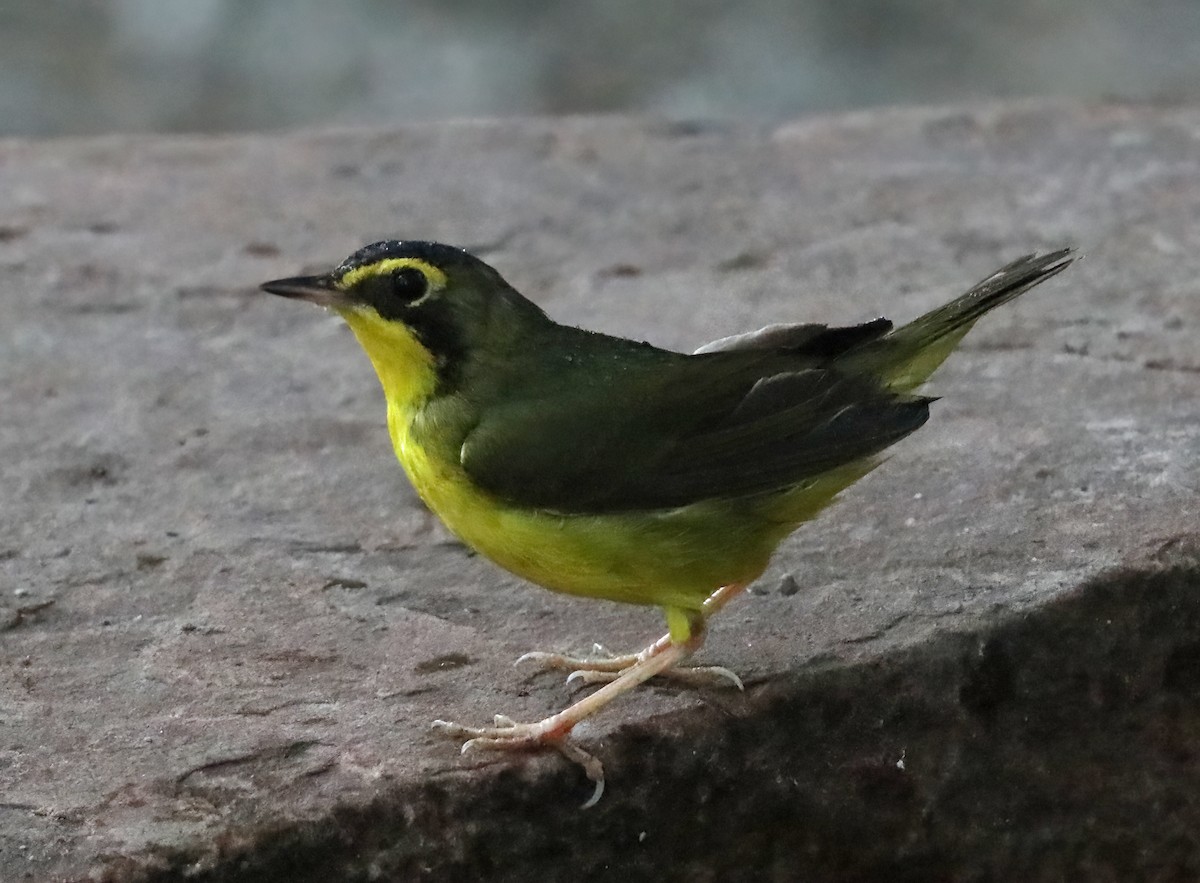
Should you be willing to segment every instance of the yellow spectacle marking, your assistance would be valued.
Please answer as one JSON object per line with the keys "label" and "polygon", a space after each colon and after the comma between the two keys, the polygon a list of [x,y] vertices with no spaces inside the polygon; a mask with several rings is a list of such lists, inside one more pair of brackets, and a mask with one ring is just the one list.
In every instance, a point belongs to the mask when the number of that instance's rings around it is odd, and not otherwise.
{"label": "yellow spectacle marking", "polygon": [[399,269],[409,267],[417,269],[426,277],[431,291],[443,290],[447,283],[447,277],[441,269],[423,260],[415,258],[404,257],[402,258],[388,258],[350,270],[338,280],[337,287],[342,290],[347,290],[363,280],[375,276],[389,274]]}

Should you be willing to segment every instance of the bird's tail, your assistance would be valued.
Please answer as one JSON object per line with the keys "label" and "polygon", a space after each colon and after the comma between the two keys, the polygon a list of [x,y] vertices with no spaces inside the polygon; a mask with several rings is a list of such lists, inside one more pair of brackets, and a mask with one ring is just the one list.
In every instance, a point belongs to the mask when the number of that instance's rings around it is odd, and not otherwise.
{"label": "bird's tail", "polygon": [[1065,248],[1043,256],[1029,255],[1012,262],[984,280],[960,297],[881,337],[852,349],[837,359],[840,367],[880,377],[889,388],[897,392],[908,392],[920,386],[948,356],[980,317],[990,310],[1015,298],[1031,288],[1061,272],[1072,262],[1071,249]]}

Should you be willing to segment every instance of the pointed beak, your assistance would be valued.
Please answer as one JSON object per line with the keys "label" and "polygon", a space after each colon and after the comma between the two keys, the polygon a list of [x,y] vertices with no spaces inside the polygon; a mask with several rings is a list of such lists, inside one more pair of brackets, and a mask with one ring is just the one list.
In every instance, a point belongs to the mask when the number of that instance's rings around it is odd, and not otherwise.
{"label": "pointed beak", "polygon": [[284,297],[302,300],[327,307],[345,304],[345,293],[337,288],[330,276],[304,276],[287,278],[266,282],[260,285],[261,290]]}

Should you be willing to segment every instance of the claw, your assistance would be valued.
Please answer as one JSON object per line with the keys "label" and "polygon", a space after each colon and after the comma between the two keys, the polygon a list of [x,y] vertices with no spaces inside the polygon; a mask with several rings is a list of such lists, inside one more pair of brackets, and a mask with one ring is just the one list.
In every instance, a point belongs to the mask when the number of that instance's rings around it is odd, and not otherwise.
{"label": "claw", "polygon": [[592,796],[580,806],[580,810],[585,810],[594,806],[598,803],[604,793],[605,785],[602,775],[600,779],[595,779],[595,788]]}
{"label": "claw", "polygon": [[605,782],[602,764],[597,758],[572,743],[566,741],[553,744],[555,748],[568,760],[577,764],[582,767],[588,779],[594,783],[594,791],[590,798],[581,805],[580,809],[588,809],[597,804],[604,793]]}
{"label": "claw", "polygon": [[518,657],[514,662],[514,666],[518,666],[527,661],[544,662],[557,655],[543,651],[529,651]]}
{"label": "claw", "polygon": [[718,666],[713,666],[711,670],[713,674],[725,677],[729,679],[739,691],[744,692],[745,688],[743,680],[734,672],[730,669]]}
{"label": "claw", "polygon": [[452,738],[459,738],[466,734],[467,728],[462,725],[453,722],[437,719],[432,722],[430,726],[430,730],[445,734]]}
{"label": "claw", "polygon": [[599,672],[594,670],[584,669],[580,669],[572,672],[567,677],[565,682],[568,687],[577,682],[584,684],[591,684],[601,682],[606,682],[614,679],[619,676],[619,672]]}
{"label": "claw", "polygon": [[744,682],[736,673],[729,669],[721,666],[701,666],[690,668],[680,668],[667,673],[668,676],[684,682],[689,682],[697,684],[712,684],[714,680],[721,680],[728,681],[740,691],[745,691]]}

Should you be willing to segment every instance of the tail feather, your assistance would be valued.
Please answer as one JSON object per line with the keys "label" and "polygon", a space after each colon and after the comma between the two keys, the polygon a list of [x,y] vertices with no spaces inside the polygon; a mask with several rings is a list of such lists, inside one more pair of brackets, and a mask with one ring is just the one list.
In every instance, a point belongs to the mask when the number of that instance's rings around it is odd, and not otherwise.
{"label": "tail feather", "polygon": [[1065,248],[1043,256],[1029,255],[1010,263],[955,300],[926,314],[878,339],[851,350],[837,360],[842,367],[879,376],[889,388],[898,392],[908,392],[923,384],[953,350],[978,319],[990,310],[1015,298],[1031,288],[1063,271],[1075,259],[1070,256],[1073,249]]}

